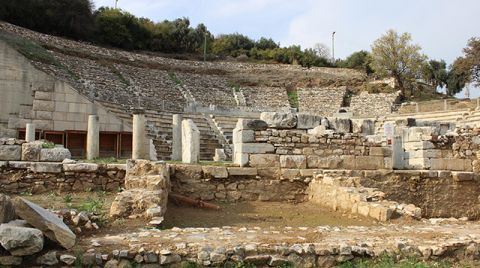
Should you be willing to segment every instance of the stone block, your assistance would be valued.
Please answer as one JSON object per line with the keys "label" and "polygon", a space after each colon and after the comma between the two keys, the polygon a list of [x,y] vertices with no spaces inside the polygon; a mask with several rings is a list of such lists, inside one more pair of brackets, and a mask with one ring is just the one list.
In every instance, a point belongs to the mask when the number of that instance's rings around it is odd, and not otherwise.
{"label": "stone block", "polygon": [[22,154],[22,147],[19,145],[0,145],[0,161],[17,161],[21,160]]}
{"label": "stone block", "polygon": [[17,217],[15,213],[14,207],[12,202],[10,198],[6,195],[0,193],[0,225],[4,223],[7,223],[16,219]]}
{"label": "stone block", "polygon": [[309,155],[308,157],[307,155],[307,167],[310,168],[332,169],[336,169],[340,168],[342,163],[342,159],[340,157],[336,156],[326,157],[322,157],[313,155]]}
{"label": "stone block", "polygon": [[285,179],[292,179],[299,178],[300,176],[300,170],[298,169],[283,169],[281,170],[282,178]]}
{"label": "stone block", "polygon": [[204,174],[208,177],[212,177],[214,178],[221,179],[228,178],[228,175],[227,168],[223,166],[202,166],[202,170]]}
{"label": "stone block", "polygon": [[255,140],[255,131],[253,130],[236,128],[233,131],[232,136],[233,134],[233,144],[242,143],[247,143],[254,142]]}
{"label": "stone block", "polygon": [[91,172],[97,172],[99,167],[98,164],[90,163],[79,163],[75,164],[63,164],[63,167],[64,171],[69,172],[82,172],[86,173]]}
{"label": "stone block", "polygon": [[356,168],[356,160],[354,155],[341,155],[340,157],[342,161],[341,166],[341,168],[349,170],[355,170]]}
{"label": "stone block", "polygon": [[215,154],[213,158],[213,161],[218,162],[222,162],[227,160],[227,155],[225,154],[225,150],[223,149],[217,149],[219,148],[215,149]]}
{"label": "stone block", "polygon": [[266,130],[268,127],[267,123],[265,121],[256,119],[240,119],[237,121],[236,128],[240,129],[249,130],[258,130],[256,131]]}
{"label": "stone block", "polygon": [[50,100],[40,100],[34,99],[33,102],[33,110],[36,111],[43,111],[54,112],[55,108],[54,102]]}
{"label": "stone block", "polygon": [[457,171],[472,171],[472,160],[468,159],[448,159],[446,162],[446,170]]}
{"label": "stone block", "polygon": [[358,133],[366,135],[373,135],[375,132],[375,125],[373,120],[367,119],[352,119],[352,132],[354,133]]}
{"label": "stone block", "polygon": [[238,167],[227,167],[227,170],[229,174],[229,176],[255,176],[258,174],[256,168]]}
{"label": "stone block", "polygon": [[267,112],[262,112],[260,116],[260,119],[266,122],[269,127],[274,128],[286,129],[293,128],[297,125],[297,117],[295,114],[291,113],[268,112]]}
{"label": "stone block", "polygon": [[200,159],[200,131],[192,120],[188,119],[182,121],[182,163],[198,163]]}
{"label": "stone block", "polygon": [[249,162],[250,166],[255,167],[280,167],[280,159],[279,155],[271,154],[251,154],[249,160]]}
{"label": "stone block", "polygon": [[300,176],[303,177],[314,177],[315,175],[322,174],[322,169],[301,169],[300,172]]}
{"label": "stone block", "polygon": [[306,157],[302,155],[281,155],[280,158],[280,167],[283,168],[289,168],[304,169],[308,166],[307,165]]}
{"label": "stone block", "polygon": [[378,204],[371,204],[368,215],[373,218],[379,221],[386,221],[390,220],[393,214],[393,210],[391,208]]}
{"label": "stone block", "polygon": [[272,180],[277,180],[280,178],[281,174],[281,169],[276,167],[271,167],[267,168],[258,168],[257,170],[259,178]]}
{"label": "stone block", "polygon": [[303,113],[298,113],[297,116],[297,128],[300,129],[312,129],[320,125],[321,125],[322,118],[321,116]]}
{"label": "stone block", "polygon": [[452,177],[454,181],[458,182],[469,181],[473,181],[475,177],[473,172],[452,172]]}
{"label": "stone block", "polygon": [[36,111],[35,113],[35,117],[36,119],[45,120],[52,120],[53,118],[53,114],[52,112],[42,111]]}
{"label": "stone block", "polygon": [[249,161],[249,154],[245,153],[237,152],[235,152],[233,158],[233,160],[234,164],[239,165],[241,167],[243,167],[247,165]]}
{"label": "stone block", "polygon": [[415,141],[413,142],[404,142],[404,149],[407,151],[417,150],[434,149],[435,147],[433,143],[429,141]]}
{"label": "stone block", "polygon": [[11,255],[16,256],[23,256],[32,255],[39,252],[43,249],[44,241],[42,231],[34,228],[23,227],[6,224],[2,224],[0,227],[0,243],[2,247],[9,251]]}
{"label": "stone block", "polygon": [[385,167],[384,161],[384,157],[382,156],[356,156],[355,159],[356,164],[355,166],[357,170],[369,170],[384,169]]}
{"label": "stone block", "polygon": [[39,161],[40,159],[40,153],[42,149],[42,144],[44,143],[40,141],[36,141],[34,142],[30,142],[22,144],[22,153],[21,160],[24,161]]}
{"label": "stone block", "polygon": [[65,159],[69,159],[71,158],[71,154],[69,150],[65,148],[61,147],[54,147],[56,148],[46,149],[41,149],[40,154],[40,161],[45,162],[61,162]]}
{"label": "stone block", "polygon": [[430,162],[430,169],[433,170],[447,170],[447,164],[448,160],[446,159],[440,158],[436,158],[438,159],[431,159]]}
{"label": "stone block", "polygon": [[36,128],[38,129],[45,130],[51,130],[53,127],[53,121],[49,120],[44,120],[36,119],[31,122],[34,123]]}
{"label": "stone block", "polygon": [[338,133],[351,133],[352,131],[352,124],[351,119],[345,118],[331,118],[330,120],[329,118],[330,127]]}
{"label": "stone block", "polygon": [[323,125],[321,125],[316,127],[312,129],[310,129],[308,130],[308,134],[314,135],[317,136],[322,136],[326,134],[327,134],[327,130],[325,126]]}
{"label": "stone block", "polygon": [[273,145],[268,143],[240,143],[242,144],[237,144],[235,147],[235,152],[238,153],[259,154],[271,153],[275,151],[275,149]]}
{"label": "stone block", "polygon": [[62,166],[64,166],[60,163],[45,163],[37,162],[39,163],[34,163],[30,166],[30,170],[37,173],[61,173],[62,171]]}

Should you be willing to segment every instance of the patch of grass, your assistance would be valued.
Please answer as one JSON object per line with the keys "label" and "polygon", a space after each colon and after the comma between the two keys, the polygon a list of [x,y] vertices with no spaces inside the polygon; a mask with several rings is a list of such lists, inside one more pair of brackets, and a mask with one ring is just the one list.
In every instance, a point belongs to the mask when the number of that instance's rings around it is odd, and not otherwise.
{"label": "patch of grass", "polygon": [[170,78],[173,82],[179,86],[183,86],[183,84],[181,80],[175,75],[176,74],[172,72],[168,72],[168,74]]}
{"label": "patch of grass", "polygon": [[287,92],[289,102],[291,107],[294,108],[298,108],[299,106],[299,104],[298,95],[296,91],[291,91]]}
{"label": "patch of grass", "polygon": [[19,52],[26,57],[31,60],[53,65],[60,66],[62,65],[55,59],[53,55],[40,45],[34,42],[27,39],[4,32],[0,32],[0,39],[4,41]]}
{"label": "patch of grass", "polygon": [[377,259],[369,260],[358,260],[345,262],[337,266],[339,268],[438,268],[461,267],[478,267],[478,263],[457,263],[456,262],[454,266],[451,262],[445,260],[430,262],[428,262],[414,258],[408,258],[397,260],[390,256],[384,256]]}
{"label": "patch of grass", "polygon": [[55,148],[55,144],[52,142],[45,142],[42,144],[42,148],[46,149],[50,149]]}
{"label": "patch of grass", "polygon": [[102,158],[96,158],[92,160],[81,160],[81,162],[88,163],[105,164],[124,164],[126,163],[126,159],[118,159],[114,157],[106,157]]}
{"label": "patch of grass", "polygon": [[96,214],[101,214],[105,203],[104,193],[99,193],[98,192],[97,197],[89,197],[82,203],[77,206],[77,207],[80,211],[84,211]]}

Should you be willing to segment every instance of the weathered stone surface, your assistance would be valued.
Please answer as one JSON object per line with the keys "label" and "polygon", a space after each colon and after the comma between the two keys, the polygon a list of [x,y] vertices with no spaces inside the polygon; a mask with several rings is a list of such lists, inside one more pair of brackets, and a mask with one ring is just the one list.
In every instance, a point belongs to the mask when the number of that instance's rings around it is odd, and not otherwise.
{"label": "weathered stone surface", "polygon": [[7,223],[16,219],[16,215],[15,210],[13,204],[8,196],[5,195],[0,193],[0,224],[5,223]]}
{"label": "weathered stone surface", "polygon": [[69,172],[95,172],[97,171],[99,167],[98,164],[90,163],[79,163],[75,164],[64,164],[63,167],[64,171]]}
{"label": "weathered stone surface", "polygon": [[257,174],[257,170],[256,168],[252,168],[242,167],[241,168],[237,167],[227,167],[227,170],[230,176],[256,176]]}
{"label": "weathered stone surface", "polygon": [[39,161],[40,159],[40,151],[42,150],[42,146],[43,142],[37,141],[35,142],[30,142],[22,144],[22,155],[21,160],[24,161]]}
{"label": "weathered stone surface", "polygon": [[199,162],[200,156],[200,132],[194,122],[190,119],[182,121],[182,162],[191,164]]}
{"label": "weathered stone surface", "polygon": [[42,255],[37,258],[37,264],[49,266],[53,266],[58,264],[59,262],[56,255],[56,251],[50,251]]}
{"label": "weathered stone surface", "polygon": [[15,256],[23,256],[35,254],[43,249],[44,240],[42,232],[40,230],[32,228],[13,226],[6,224],[2,224],[0,227],[0,245],[8,251]]}
{"label": "weathered stone surface", "polygon": [[227,168],[222,166],[202,166],[202,169],[205,175],[208,177],[218,178],[219,179],[228,178],[228,175]]}
{"label": "weathered stone surface", "polygon": [[351,133],[352,128],[352,124],[350,119],[346,118],[331,118],[330,120],[329,118],[330,127],[336,131],[334,132],[341,133]]}
{"label": "weathered stone surface", "polygon": [[327,132],[327,130],[325,126],[323,125],[319,125],[321,126],[316,126],[315,128],[311,129],[308,130],[308,134],[314,135],[317,136],[321,136],[326,134]]}
{"label": "weathered stone surface", "polygon": [[22,263],[22,257],[16,256],[0,256],[0,266],[4,266],[8,267],[13,266],[13,267],[20,266]]}
{"label": "weathered stone surface", "polygon": [[30,170],[34,172],[41,173],[61,173],[62,171],[62,164],[60,163],[48,163],[36,162],[38,163],[34,163],[30,166]]}
{"label": "weathered stone surface", "polygon": [[313,155],[309,155],[308,157],[307,155],[307,167],[310,168],[317,168],[332,169],[336,169],[340,168],[343,160],[339,157],[333,157],[335,156],[329,157],[321,157]]}
{"label": "weathered stone surface", "polygon": [[22,147],[19,145],[0,145],[0,160],[5,161],[17,161],[21,160],[22,153],[21,152]]}
{"label": "weathered stone surface", "polygon": [[40,156],[40,161],[47,162],[61,162],[65,159],[69,159],[71,158],[71,154],[69,150],[65,148],[57,147],[56,148],[46,149],[41,149]]}
{"label": "weathered stone surface", "polygon": [[264,130],[268,128],[268,124],[265,121],[256,119],[239,119],[237,123],[236,128],[240,129],[249,130],[257,130],[259,131]]}
{"label": "weathered stone surface", "polygon": [[238,153],[258,154],[273,153],[275,149],[273,145],[269,143],[242,143],[235,147],[235,152]]}
{"label": "weathered stone surface", "polygon": [[280,166],[283,168],[292,168],[303,169],[307,167],[307,163],[306,158],[304,155],[281,155],[280,158]]}
{"label": "weathered stone surface", "polygon": [[69,249],[74,246],[76,241],[76,237],[74,233],[63,222],[58,216],[47,210],[25,199],[20,197],[16,197],[13,201],[16,213],[21,218],[27,221],[31,225],[39,229],[50,239],[58,243],[65,248]]}
{"label": "weathered stone surface", "polygon": [[225,150],[223,149],[215,149],[215,154],[213,158],[213,161],[218,162],[222,162],[227,160],[227,155],[226,157]]}
{"label": "weathered stone surface", "polygon": [[234,144],[239,143],[243,143],[254,142],[255,138],[255,132],[254,130],[246,129],[235,128],[232,133],[233,141]]}
{"label": "weathered stone surface", "polygon": [[295,114],[291,113],[287,113],[267,112],[262,112],[260,118],[262,120],[266,122],[269,127],[274,128],[294,128],[297,124],[297,117]]}
{"label": "weathered stone surface", "polygon": [[321,125],[322,117],[317,115],[301,113],[299,113],[295,116],[297,116],[297,128],[300,129],[312,129],[320,125]]}
{"label": "weathered stone surface", "polygon": [[279,155],[271,154],[252,154],[251,153],[249,162],[250,166],[255,167],[280,167],[280,159]]}
{"label": "weathered stone surface", "polygon": [[366,135],[373,135],[375,132],[374,121],[369,119],[352,119],[352,132],[355,133],[360,133]]}
{"label": "weathered stone surface", "polygon": [[65,254],[64,254],[60,256],[60,261],[68,265],[72,265],[76,261],[76,257],[71,255]]}

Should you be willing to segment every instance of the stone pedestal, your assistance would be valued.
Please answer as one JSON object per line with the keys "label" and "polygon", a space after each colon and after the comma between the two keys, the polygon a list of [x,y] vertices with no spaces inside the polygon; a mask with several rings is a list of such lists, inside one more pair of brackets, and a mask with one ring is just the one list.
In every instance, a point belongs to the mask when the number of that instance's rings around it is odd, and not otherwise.
{"label": "stone pedestal", "polygon": [[191,164],[199,162],[200,154],[200,132],[197,127],[191,119],[182,121],[182,162]]}
{"label": "stone pedestal", "polygon": [[87,147],[86,151],[87,157],[88,160],[92,160],[99,157],[99,119],[98,115],[89,115],[88,120],[87,142]]}
{"label": "stone pedestal", "polygon": [[143,111],[139,110],[133,114],[133,118],[132,149],[132,159],[148,159],[148,156],[145,144],[146,144],[146,140],[145,119],[145,115]]}
{"label": "stone pedestal", "polygon": [[172,159],[170,160],[178,161],[182,160],[182,124],[183,116],[179,114],[175,114],[174,116],[173,114],[172,129],[172,138],[173,136],[172,145]]}
{"label": "stone pedestal", "polygon": [[35,124],[31,123],[27,123],[26,126],[25,139],[27,142],[31,142],[35,141]]}

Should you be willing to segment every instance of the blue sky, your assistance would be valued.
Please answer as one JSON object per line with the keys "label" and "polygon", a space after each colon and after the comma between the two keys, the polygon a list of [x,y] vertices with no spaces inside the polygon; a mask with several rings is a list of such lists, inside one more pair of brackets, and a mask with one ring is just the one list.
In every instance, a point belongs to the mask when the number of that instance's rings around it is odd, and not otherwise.
{"label": "blue sky", "polygon": [[[193,25],[203,22],[214,35],[238,32],[257,39],[262,36],[271,37],[282,45],[299,44],[303,48],[312,47],[317,43],[323,43],[331,47],[331,33],[336,30],[335,45],[335,54],[337,58],[343,58],[360,49],[369,50],[372,42],[389,29],[394,29],[400,32],[411,32],[414,42],[423,47],[423,52],[431,58],[445,59],[449,65],[457,57],[461,55],[468,39],[475,36],[480,37],[480,0],[472,0],[336,0],[213,0],[118,0],[119,7],[138,16],[147,17],[155,21],[184,17],[188,17]],[[96,7],[105,6],[114,6],[115,0],[94,0]]]}

